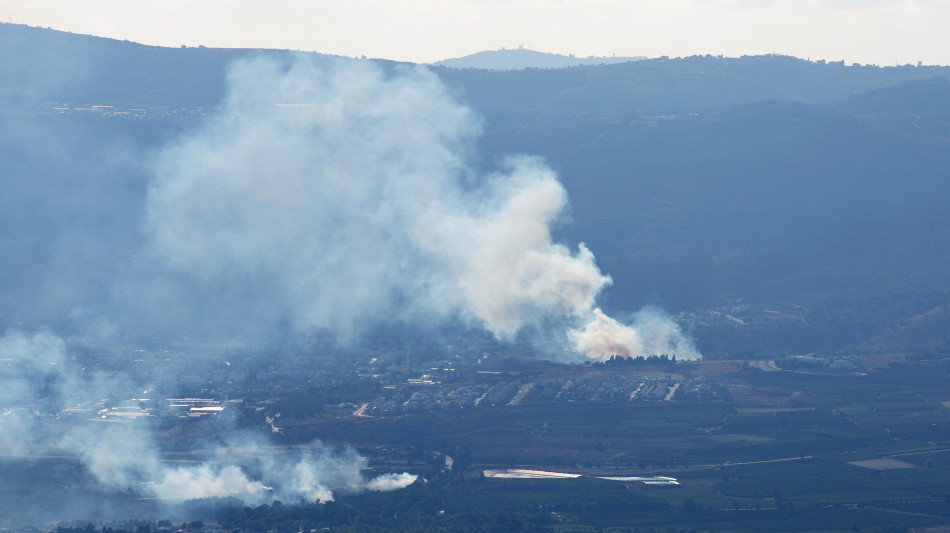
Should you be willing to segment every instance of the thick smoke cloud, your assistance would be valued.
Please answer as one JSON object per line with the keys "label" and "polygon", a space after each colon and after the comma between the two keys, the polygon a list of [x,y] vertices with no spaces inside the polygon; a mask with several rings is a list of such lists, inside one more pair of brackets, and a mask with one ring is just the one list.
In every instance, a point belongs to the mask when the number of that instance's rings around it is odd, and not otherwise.
{"label": "thick smoke cloud", "polygon": [[[417,479],[411,474],[387,474],[373,478],[365,477],[367,461],[351,448],[336,450],[317,442],[290,450],[274,447],[263,436],[238,432],[229,434],[213,459],[204,462],[184,464],[164,461],[152,435],[149,417],[132,418],[125,422],[97,420],[94,409],[102,397],[118,397],[141,388],[144,384],[131,382],[128,375],[86,371],[78,367],[68,352],[64,341],[47,330],[31,335],[12,329],[0,338],[0,409],[0,444],[6,453],[28,456],[53,450],[77,455],[100,483],[112,488],[173,503],[200,498],[235,497],[249,504],[269,503],[275,499],[288,503],[323,502],[332,500],[335,493],[393,490],[407,486]],[[70,410],[78,411],[80,415],[70,417]],[[239,455],[232,450],[251,450]],[[261,472],[257,477],[250,476],[250,471]]]}
{"label": "thick smoke cloud", "polygon": [[368,328],[381,323],[438,324],[459,320],[471,327],[484,328],[501,340],[524,339],[566,345],[574,355],[601,360],[613,354],[674,353],[683,359],[699,356],[672,321],[655,313],[631,326],[618,323],[596,307],[597,294],[612,281],[596,267],[593,255],[582,243],[574,250],[553,241],[550,227],[562,217],[568,197],[553,172],[535,157],[511,157],[496,174],[480,175],[467,161],[480,130],[478,119],[454,98],[434,74],[422,68],[399,68],[391,75],[366,62],[315,62],[301,58],[284,62],[261,58],[238,63],[230,73],[230,93],[218,117],[158,154],[147,202],[145,228],[157,265],[228,302],[240,302],[252,322],[288,322],[299,332],[324,331],[345,340],[357,337]]}

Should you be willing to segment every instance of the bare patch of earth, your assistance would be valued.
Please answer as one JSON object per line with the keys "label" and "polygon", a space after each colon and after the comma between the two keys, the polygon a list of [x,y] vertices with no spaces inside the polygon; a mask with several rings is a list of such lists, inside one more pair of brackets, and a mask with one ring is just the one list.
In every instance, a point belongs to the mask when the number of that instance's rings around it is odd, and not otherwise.
{"label": "bare patch of earth", "polygon": [[719,442],[758,442],[772,440],[771,438],[749,434],[723,434],[719,435],[710,435],[709,439]]}
{"label": "bare patch of earth", "polygon": [[849,462],[848,464],[865,468],[877,470],[888,470],[905,469],[920,468],[919,466],[906,462],[891,458],[881,458],[877,459],[867,460]]}

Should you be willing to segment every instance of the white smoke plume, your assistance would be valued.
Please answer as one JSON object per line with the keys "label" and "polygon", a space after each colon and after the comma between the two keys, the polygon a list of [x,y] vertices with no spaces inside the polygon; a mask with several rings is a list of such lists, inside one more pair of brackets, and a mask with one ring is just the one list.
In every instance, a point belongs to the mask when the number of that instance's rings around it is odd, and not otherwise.
{"label": "white smoke plume", "polygon": [[496,174],[483,175],[467,162],[480,132],[478,119],[432,73],[421,67],[399,67],[389,74],[367,62],[255,59],[240,62],[231,70],[229,94],[219,114],[157,155],[148,197],[145,229],[157,263],[222,301],[239,301],[251,322],[288,322],[300,332],[326,331],[346,340],[379,323],[438,324],[456,320],[487,330],[501,340],[525,339],[566,344],[575,356],[603,360],[613,354],[669,353],[692,359],[699,354],[673,321],[658,314],[626,326],[603,314],[595,305],[599,292],[612,281],[598,270],[592,253],[581,243],[575,251],[553,241],[550,227],[562,217],[568,198],[552,170],[536,157],[511,157]]}
{"label": "white smoke plume", "polygon": [[[388,474],[369,479],[364,473],[368,462],[351,448],[336,450],[317,442],[306,447],[287,450],[271,446],[263,436],[232,435],[213,459],[198,463],[183,464],[163,460],[146,417],[120,422],[90,420],[88,414],[73,420],[65,416],[67,409],[93,407],[100,397],[121,395],[142,386],[130,382],[130,376],[86,372],[77,366],[67,352],[66,343],[51,332],[45,331],[30,335],[12,329],[0,338],[0,441],[4,453],[25,456],[53,452],[76,454],[101,484],[117,489],[173,502],[202,498],[235,497],[249,504],[268,503],[276,499],[289,503],[327,502],[333,499],[335,493],[394,490],[408,486],[417,479],[412,474]],[[233,454],[229,450],[240,448],[250,449],[255,453]],[[255,478],[250,471],[261,472]]]}
{"label": "white smoke plume", "polygon": [[636,313],[632,325],[625,325],[603,313],[599,308],[594,308],[593,317],[583,328],[570,331],[569,335],[577,349],[591,357],[602,360],[614,355],[625,357],[633,357],[646,354],[660,354],[675,355],[683,359],[691,359],[698,358],[698,353],[690,340],[683,335],[679,326],[666,315],[659,311],[651,308],[646,308]]}

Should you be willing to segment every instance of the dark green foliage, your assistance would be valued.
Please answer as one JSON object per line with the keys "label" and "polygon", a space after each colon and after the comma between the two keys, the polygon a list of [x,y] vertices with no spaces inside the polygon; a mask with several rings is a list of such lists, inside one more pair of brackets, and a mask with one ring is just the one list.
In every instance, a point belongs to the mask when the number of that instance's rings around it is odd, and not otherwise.
{"label": "dark green foliage", "polygon": [[380,391],[379,383],[375,380],[352,378],[342,378],[332,385],[317,386],[311,385],[292,391],[285,397],[278,399],[269,406],[268,411],[272,413],[278,413],[285,418],[302,419],[323,414],[327,406],[332,406],[346,402],[362,402],[375,397]]}

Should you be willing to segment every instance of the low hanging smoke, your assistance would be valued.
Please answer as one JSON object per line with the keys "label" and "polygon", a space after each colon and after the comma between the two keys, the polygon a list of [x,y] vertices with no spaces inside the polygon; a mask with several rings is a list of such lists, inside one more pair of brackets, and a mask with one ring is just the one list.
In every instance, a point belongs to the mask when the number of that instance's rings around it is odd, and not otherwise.
{"label": "low hanging smoke", "polygon": [[[396,490],[412,484],[417,476],[409,474],[386,474],[373,478],[365,477],[367,461],[351,448],[336,450],[317,442],[307,447],[286,450],[272,446],[263,436],[231,434],[212,460],[186,465],[164,461],[152,437],[147,417],[121,422],[95,421],[86,416],[71,420],[63,417],[69,409],[93,407],[101,397],[119,397],[133,386],[129,376],[84,372],[68,355],[65,343],[49,331],[29,335],[12,329],[0,338],[0,410],[0,444],[7,454],[29,455],[56,450],[77,455],[99,482],[108,487],[171,502],[205,498],[234,497],[248,504],[268,503],[276,499],[289,503],[328,502],[338,493]],[[249,449],[254,453],[234,454],[233,449]],[[17,411],[6,406],[26,406]],[[248,471],[262,472],[253,478]]]}
{"label": "low hanging smoke", "polygon": [[553,241],[550,229],[566,209],[567,196],[552,170],[536,157],[511,157],[496,174],[482,175],[466,162],[480,132],[478,119],[427,69],[398,67],[390,76],[367,62],[292,60],[284,62],[261,58],[240,62],[230,71],[230,92],[218,115],[156,156],[144,225],[155,262],[177,279],[191,280],[197,299],[238,303],[249,322],[289,322],[298,332],[327,331],[346,341],[379,323],[438,324],[460,319],[470,327],[484,328],[500,340],[529,339],[544,345],[564,344],[576,355],[603,361],[610,356],[662,353],[693,359],[699,354],[670,318],[651,311],[630,325],[621,324],[595,307],[597,296],[612,280],[598,270],[592,253],[582,243],[575,251]]}

